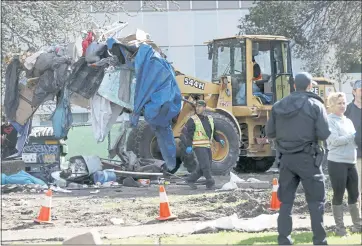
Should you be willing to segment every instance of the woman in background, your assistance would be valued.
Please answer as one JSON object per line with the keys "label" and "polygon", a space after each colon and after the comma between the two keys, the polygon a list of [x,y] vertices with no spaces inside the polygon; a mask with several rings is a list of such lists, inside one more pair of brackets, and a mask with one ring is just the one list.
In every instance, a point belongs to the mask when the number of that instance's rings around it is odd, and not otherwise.
{"label": "woman in background", "polygon": [[331,94],[328,99],[331,114],[328,115],[328,120],[331,134],[327,140],[328,154],[328,171],[332,186],[333,192],[332,208],[336,227],[336,234],[340,236],[345,236],[347,234],[343,219],[343,198],[345,190],[347,189],[349,210],[353,223],[352,233],[361,232],[361,225],[360,212],[358,204],[359,193],[358,188],[358,176],[356,167],[357,159],[357,147],[354,140],[356,131],[351,120],[344,116],[346,109],[346,94],[339,92]]}

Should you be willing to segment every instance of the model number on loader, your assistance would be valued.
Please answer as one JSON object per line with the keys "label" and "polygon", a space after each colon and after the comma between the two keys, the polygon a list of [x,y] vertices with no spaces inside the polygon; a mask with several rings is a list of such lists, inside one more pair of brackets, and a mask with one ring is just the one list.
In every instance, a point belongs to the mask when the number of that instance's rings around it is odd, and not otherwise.
{"label": "model number on loader", "polygon": [[194,87],[199,89],[204,90],[205,84],[206,83],[199,82],[195,80],[191,79],[187,77],[184,78],[184,84],[186,85],[190,85],[188,86]]}

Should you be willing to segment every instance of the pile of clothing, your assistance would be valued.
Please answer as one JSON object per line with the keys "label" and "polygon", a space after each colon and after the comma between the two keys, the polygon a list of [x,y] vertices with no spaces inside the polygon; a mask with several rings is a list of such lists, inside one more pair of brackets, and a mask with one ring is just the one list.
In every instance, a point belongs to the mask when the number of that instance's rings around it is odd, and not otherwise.
{"label": "pile of clothing", "polygon": [[[53,46],[37,52],[26,58],[24,62],[15,57],[7,67],[6,78],[5,112],[7,117],[15,127],[24,128],[31,120],[32,115],[41,104],[56,97],[56,107],[51,117],[53,124],[55,138],[66,138],[72,124],[71,103],[84,107],[88,102],[91,109],[91,120],[97,142],[103,141],[120,114],[124,112],[131,113],[131,126],[136,127],[141,114],[156,133],[161,152],[168,166],[173,166],[176,159],[176,147],[171,127],[172,121],[179,113],[181,109],[181,93],[176,81],[174,70],[158,46],[152,41],[147,33],[137,29],[136,33],[122,38],[108,38],[103,43],[96,40],[92,33],[88,33],[82,43],[83,51],[79,52],[81,56],[77,58],[74,44]],[[20,80],[21,71],[25,71],[26,75]],[[23,87],[23,91],[18,92],[20,83]],[[20,101],[28,107],[21,106]]]}

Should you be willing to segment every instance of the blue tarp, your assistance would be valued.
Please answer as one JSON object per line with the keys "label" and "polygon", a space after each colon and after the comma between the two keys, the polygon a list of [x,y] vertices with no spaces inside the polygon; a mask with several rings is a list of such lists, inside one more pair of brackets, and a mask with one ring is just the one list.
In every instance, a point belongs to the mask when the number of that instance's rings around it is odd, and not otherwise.
{"label": "blue tarp", "polygon": [[[165,59],[149,45],[145,44],[141,44],[137,52],[134,62],[126,58],[126,63],[128,67],[135,70],[136,80],[136,85],[134,97],[134,102],[133,113],[130,118],[131,126],[136,127],[138,123],[140,115],[142,111],[146,121],[151,127],[155,133],[162,156],[169,170],[175,169],[176,163],[176,146],[171,126],[172,119],[178,115],[181,109],[181,93],[178,87],[173,69]],[[110,37],[107,41],[108,50],[118,41]],[[119,47],[124,57],[128,57],[124,48]]]}
{"label": "blue tarp", "polygon": [[45,185],[47,184],[43,181],[37,178],[36,178],[29,174],[23,171],[21,171],[16,174],[15,174],[8,176],[2,173],[1,176],[1,183],[2,185],[7,184],[34,184]]}
{"label": "blue tarp", "polygon": [[61,139],[67,137],[68,132],[71,126],[73,121],[70,104],[69,97],[69,90],[65,87],[64,90],[60,100],[57,105],[55,111],[53,112],[52,119],[53,128],[54,132],[54,136],[59,139]]}
{"label": "blue tarp", "polygon": [[176,144],[174,138],[174,137],[171,126],[163,127],[158,127],[160,126],[156,127],[153,127],[153,131],[154,131],[157,138],[158,145],[160,149],[163,159],[165,162],[167,166],[169,171],[173,170],[176,166]]}
{"label": "blue tarp", "polygon": [[171,119],[178,115],[181,109],[181,93],[176,81],[175,75],[171,66],[158,52],[155,52],[151,46],[146,44],[142,44],[139,49],[135,58],[135,68],[137,84],[136,85],[134,105],[134,109],[131,121],[132,126],[137,126],[137,125],[141,111],[144,107],[144,116],[146,121],[153,126],[167,127],[171,125]]}
{"label": "blue tarp", "polygon": [[178,115],[181,109],[181,93],[176,81],[175,75],[171,66],[164,58],[150,46],[146,44],[142,44],[137,53],[134,63],[137,83],[135,91],[134,110],[130,120],[133,127],[137,126],[141,111],[144,110],[144,118],[154,131],[156,135],[158,143],[162,156],[166,163],[168,170],[174,169],[176,165],[176,146],[171,126],[172,119]]}

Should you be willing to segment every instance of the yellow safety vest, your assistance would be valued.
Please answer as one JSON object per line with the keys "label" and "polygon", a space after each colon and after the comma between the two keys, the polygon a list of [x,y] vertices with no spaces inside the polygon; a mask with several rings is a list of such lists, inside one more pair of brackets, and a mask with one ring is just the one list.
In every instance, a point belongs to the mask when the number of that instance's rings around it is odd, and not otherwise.
{"label": "yellow safety vest", "polygon": [[195,124],[195,130],[192,143],[194,147],[203,147],[210,148],[211,146],[211,139],[213,138],[214,128],[214,122],[212,117],[210,116],[206,116],[208,117],[212,132],[211,133],[210,140],[208,137],[200,119],[197,115],[194,115],[190,118],[192,118]]}

